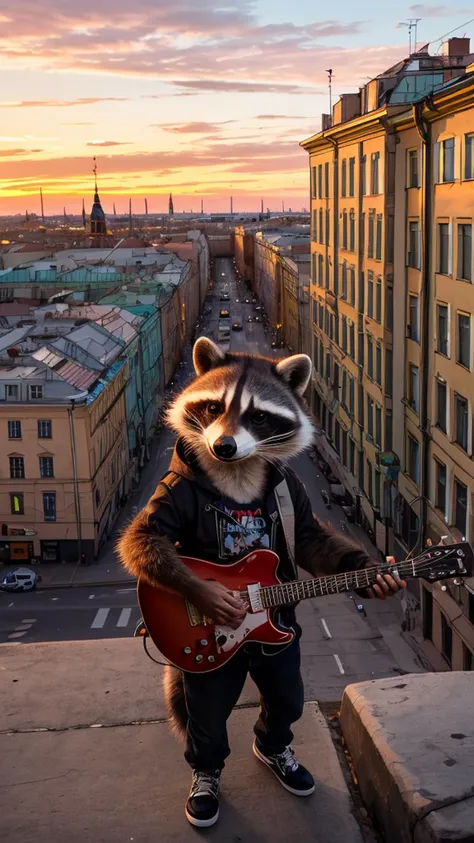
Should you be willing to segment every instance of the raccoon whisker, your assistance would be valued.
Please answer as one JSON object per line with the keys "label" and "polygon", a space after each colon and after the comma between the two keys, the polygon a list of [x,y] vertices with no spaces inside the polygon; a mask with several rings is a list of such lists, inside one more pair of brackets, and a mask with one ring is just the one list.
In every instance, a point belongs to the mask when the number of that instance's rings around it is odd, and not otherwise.
{"label": "raccoon whisker", "polygon": [[280,441],[288,438],[294,436],[295,432],[293,430],[286,433],[279,434],[275,434],[262,440],[260,440],[260,444],[266,444],[270,442],[276,441]]}

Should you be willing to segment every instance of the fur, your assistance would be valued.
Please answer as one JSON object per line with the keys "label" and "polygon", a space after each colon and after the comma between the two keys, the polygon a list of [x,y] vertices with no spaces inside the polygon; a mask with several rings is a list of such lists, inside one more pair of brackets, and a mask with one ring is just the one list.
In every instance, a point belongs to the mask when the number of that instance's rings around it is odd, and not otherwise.
{"label": "fur", "polygon": [[182,672],[168,664],[165,668],[163,681],[165,705],[169,720],[172,732],[178,739],[184,740],[186,732],[188,717]]}

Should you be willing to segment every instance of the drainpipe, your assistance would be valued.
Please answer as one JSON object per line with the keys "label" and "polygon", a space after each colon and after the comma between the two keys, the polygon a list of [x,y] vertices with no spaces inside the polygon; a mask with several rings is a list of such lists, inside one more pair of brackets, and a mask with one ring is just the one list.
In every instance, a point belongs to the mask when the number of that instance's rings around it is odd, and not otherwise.
{"label": "drainpipe", "polygon": [[338,170],[339,150],[337,141],[328,136],[326,139],[333,145],[333,162],[334,166],[333,183],[333,191],[334,195],[333,200],[334,224],[333,233],[334,242],[333,257],[333,274],[334,292],[337,301],[338,293],[338,252],[339,230],[339,198],[338,193],[339,175]]}
{"label": "drainpipe", "polygon": [[73,412],[75,408],[75,401],[71,400],[71,406],[68,410],[70,433],[71,448],[73,468],[74,488],[74,497],[76,517],[78,549],[78,564],[80,564],[82,559],[82,531],[81,518],[80,501],[76,451],[75,436],[73,417]]}
{"label": "drainpipe", "polygon": [[431,250],[433,177],[432,156],[433,151],[431,125],[423,117],[423,111],[426,100],[413,106],[413,114],[417,130],[422,142],[424,151],[423,162],[423,232],[422,236],[423,250],[423,259],[421,293],[422,297],[421,332],[421,344],[420,351],[422,366],[420,413],[420,428],[422,436],[421,481],[420,488],[420,550],[425,546],[428,509],[429,483],[430,432],[429,427],[429,364],[431,301]]}

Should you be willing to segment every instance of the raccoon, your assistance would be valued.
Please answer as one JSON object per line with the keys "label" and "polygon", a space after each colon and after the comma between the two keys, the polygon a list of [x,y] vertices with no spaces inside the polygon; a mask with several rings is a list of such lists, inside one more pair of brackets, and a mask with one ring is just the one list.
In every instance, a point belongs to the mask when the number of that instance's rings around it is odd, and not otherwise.
{"label": "raccoon", "polygon": [[225,353],[208,338],[203,337],[196,341],[193,352],[193,362],[197,377],[175,400],[167,414],[168,423],[196,456],[202,468],[217,490],[243,504],[261,495],[269,465],[285,463],[310,445],[313,437],[313,428],[303,406],[302,397],[310,379],[312,367],[310,358],[303,354],[294,355],[278,362],[264,357],[237,353]]}

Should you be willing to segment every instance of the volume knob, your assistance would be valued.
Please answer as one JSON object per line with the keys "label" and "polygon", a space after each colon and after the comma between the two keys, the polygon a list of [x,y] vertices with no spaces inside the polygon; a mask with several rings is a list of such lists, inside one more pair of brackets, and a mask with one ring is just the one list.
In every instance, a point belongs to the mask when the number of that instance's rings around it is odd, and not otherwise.
{"label": "volume knob", "polygon": [[200,641],[200,645],[203,647],[207,646],[208,642],[207,639],[201,639]]}
{"label": "volume knob", "polygon": [[203,661],[203,656],[202,654],[198,654],[195,658],[195,661],[198,662],[198,663]]}
{"label": "volume knob", "polygon": [[193,652],[192,651],[191,647],[187,646],[188,647],[184,647],[183,652],[184,654],[189,655]]}

